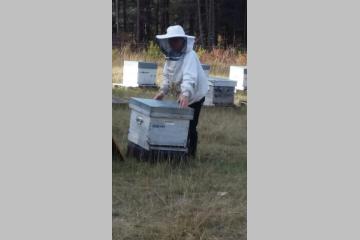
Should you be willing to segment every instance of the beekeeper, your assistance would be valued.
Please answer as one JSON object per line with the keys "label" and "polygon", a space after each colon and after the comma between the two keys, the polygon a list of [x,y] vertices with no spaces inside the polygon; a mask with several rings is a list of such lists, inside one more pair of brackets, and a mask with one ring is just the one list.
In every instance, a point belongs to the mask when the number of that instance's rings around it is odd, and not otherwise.
{"label": "beekeeper", "polygon": [[177,94],[178,100],[181,107],[190,107],[194,109],[194,114],[193,118],[190,122],[188,137],[188,145],[189,155],[195,156],[196,152],[198,135],[197,132],[197,127],[200,111],[208,91],[208,80],[197,55],[193,49],[194,45],[195,37],[186,35],[182,27],[178,25],[167,27],[167,33],[163,35],[157,35],[156,37],[157,43],[164,54],[166,59],[163,71],[163,83],[159,93],[153,99],[161,100],[168,94],[170,87],[174,87]]}

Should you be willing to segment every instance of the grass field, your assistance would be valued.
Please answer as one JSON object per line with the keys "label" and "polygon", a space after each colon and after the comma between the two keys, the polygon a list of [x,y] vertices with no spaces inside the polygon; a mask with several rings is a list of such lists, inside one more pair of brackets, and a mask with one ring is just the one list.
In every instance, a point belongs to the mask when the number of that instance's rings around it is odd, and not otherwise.
{"label": "grass field", "polygon": [[[173,164],[166,162],[152,164],[128,158],[123,162],[113,162],[113,239],[146,240],[231,240],[246,239],[246,214],[247,196],[246,192],[247,180],[247,129],[246,108],[212,108],[204,107],[201,112],[198,129],[199,133],[198,156],[187,163]],[[126,153],[127,139],[127,133],[129,125],[129,110],[127,105],[113,106],[113,135],[120,147],[122,152]],[[150,97],[154,96],[155,90],[125,90],[121,88],[112,90],[114,95],[124,98],[133,96]],[[244,94],[238,94],[237,99],[247,98]]]}

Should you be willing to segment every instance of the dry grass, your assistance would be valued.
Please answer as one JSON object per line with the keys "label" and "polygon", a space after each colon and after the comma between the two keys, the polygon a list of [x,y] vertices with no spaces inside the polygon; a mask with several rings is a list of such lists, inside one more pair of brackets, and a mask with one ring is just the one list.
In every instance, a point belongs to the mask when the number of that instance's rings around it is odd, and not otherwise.
{"label": "dry grass", "polygon": [[[246,108],[203,108],[200,115],[199,130],[199,146],[197,158],[189,162],[176,165],[166,162],[152,164],[129,159],[124,162],[113,163],[113,240],[133,239],[146,240],[233,240],[246,239],[246,172],[247,166],[246,157],[247,133]],[[113,133],[114,137],[120,145],[121,150],[125,153],[127,142],[127,132],[129,125],[129,110],[127,105],[113,106]],[[113,94],[120,96],[152,96],[152,91],[116,89]]]}
{"label": "dry grass", "polygon": [[[163,71],[164,57],[160,52],[157,46],[151,43],[147,50],[132,51],[130,46],[125,46],[121,48],[114,48],[112,53],[113,65],[112,81],[118,83],[122,82],[122,68],[124,60],[129,60],[146,61],[155,62],[158,64],[157,77],[157,83],[161,84],[162,78],[161,80],[162,69]],[[229,77],[229,67],[232,65],[246,65],[247,61],[247,54],[240,52],[234,48],[225,49],[215,48],[210,51],[199,48],[197,52],[201,62],[205,64],[209,64],[211,67],[210,76],[216,76]]]}

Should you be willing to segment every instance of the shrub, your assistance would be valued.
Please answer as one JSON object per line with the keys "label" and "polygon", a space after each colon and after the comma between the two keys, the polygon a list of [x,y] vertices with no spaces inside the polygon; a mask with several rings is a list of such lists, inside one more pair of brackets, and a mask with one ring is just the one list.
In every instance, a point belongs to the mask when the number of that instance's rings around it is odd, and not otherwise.
{"label": "shrub", "polygon": [[146,55],[150,58],[156,60],[160,59],[162,56],[162,54],[158,45],[152,41],[150,41],[146,51]]}

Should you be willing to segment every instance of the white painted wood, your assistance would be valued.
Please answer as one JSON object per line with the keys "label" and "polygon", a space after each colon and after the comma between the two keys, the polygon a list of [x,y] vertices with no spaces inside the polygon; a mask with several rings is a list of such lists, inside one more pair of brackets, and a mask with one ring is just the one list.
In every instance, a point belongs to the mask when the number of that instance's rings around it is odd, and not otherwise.
{"label": "white painted wood", "polygon": [[144,115],[145,114],[152,116],[161,117],[159,116],[166,118],[170,114],[172,119],[173,118],[180,118],[187,119],[191,120],[193,117],[193,109],[188,107],[182,109],[177,101],[147,99],[141,98],[133,98],[135,97],[131,98],[129,103],[130,108],[135,108],[135,106],[139,106],[139,111],[144,111]]}
{"label": "white painted wood", "polygon": [[209,86],[214,86],[229,87],[233,87],[235,88],[237,84],[237,82],[236,81],[224,78],[216,77],[210,77],[208,81],[209,81]]}
{"label": "white painted wood", "polygon": [[243,90],[247,89],[247,66],[230,66],[230,68],[229,79],[237,81],[236,91],[237,90]]}
{"label": "white painted wood", "polygon": [[150,124],[150,118],[147,116],[139,112],[135,111],[131,111],[130,120],[130,124],[128,136],[128,140],[142,147],[147,150],[149,150],[149,145],[148,143],[149,139],[148,135],[148,131]]}
{"label": "white painted wood", "polygon": [[153,145],[170,146],[186,147],[188,134],[189,122],[188,120],[183,120],[163,118],[151,118],[150,126],[149,131],[149,144]]}
{"label": "white painted wood", "polygon": [[127,87],[149,86],[155,86],[156,84],[156,78],[157,68],[156,64],[136,61],[124,61],[123,70],[123,81],[122,86]]}
{"label": "white painted wood", "polygon": [[212,106],[214,105],[213,100],[213,86],[210,86],[210,82],[209,85],[209,89],[205,97],[204,105],[207,106]]}
{"label": "white painted wood", "polygon": [[122,85],[126,87],[138,87],[138,62],[136,61],[124,61],[123,70],[123,81]]}
{"label": "white painted wood", "polygon": [[191,120],[193,115],[173,113],[168,112],[164,112],[152,111],[145,109],[140,106],[135,105],[131,103],[130,102],[129,107],[132,109],[148,116],[156,118],[165,118],[176,119]]}
{"label": "white painted wood", "polygon": [[128,140],[147,150],[151,150],[155,149],[160,150],[183,151],[187,151],[187,141],[189,125],[189,121],[192,119],[193,109],[177,109],[172,101],[168,103],[164,101],[157,102],[147,99],[131,98],[129,105],[131,111],[129,132],[128,135]]}
{"label": "white painted wood", "polygon": [[216,78],[210,77],[209,80],[209,89],[207,95],[205,96],[205,100],[204,105],[208,106],[221,105],[233,105],[234,103],[234,97],[235,87],[237,83],[238,82],[227,79],[221,78]]}

